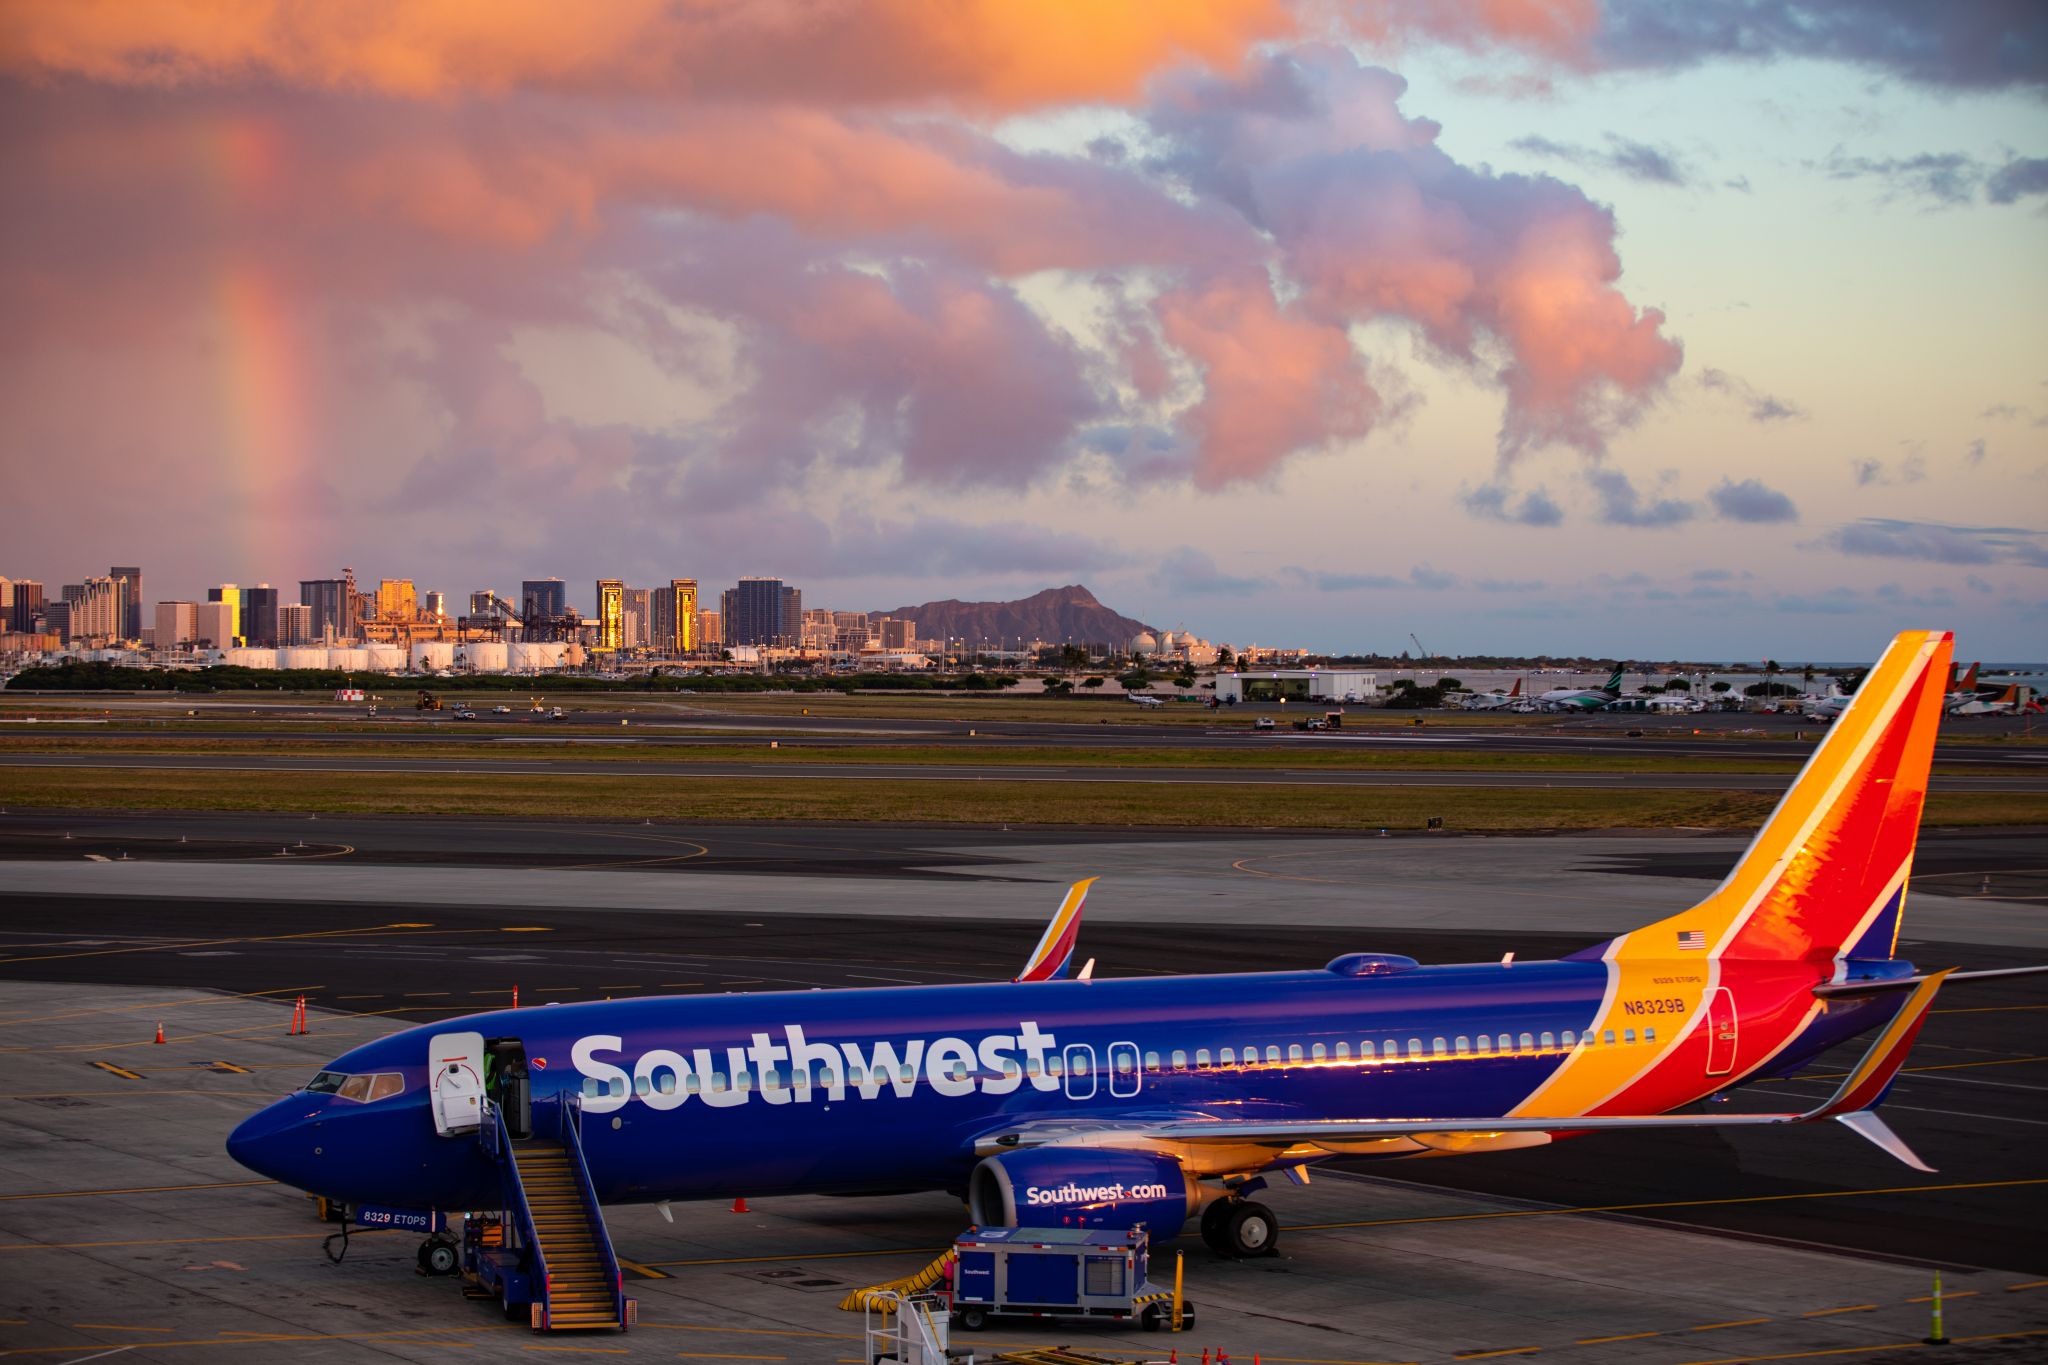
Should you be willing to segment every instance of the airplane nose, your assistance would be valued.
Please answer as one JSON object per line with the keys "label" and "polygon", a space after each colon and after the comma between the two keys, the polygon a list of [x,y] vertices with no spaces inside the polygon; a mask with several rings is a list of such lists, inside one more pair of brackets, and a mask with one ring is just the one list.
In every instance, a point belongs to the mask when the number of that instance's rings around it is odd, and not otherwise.
{"label": "airplane nose", "polygon": [[239,1123],[227,1138],[226,1149],[236,1162],[257,1173],[288,1184],[305,1184],[311,1151],[305,1131],[298,1128],[304,1097],[295,1097],[275,1102]]}

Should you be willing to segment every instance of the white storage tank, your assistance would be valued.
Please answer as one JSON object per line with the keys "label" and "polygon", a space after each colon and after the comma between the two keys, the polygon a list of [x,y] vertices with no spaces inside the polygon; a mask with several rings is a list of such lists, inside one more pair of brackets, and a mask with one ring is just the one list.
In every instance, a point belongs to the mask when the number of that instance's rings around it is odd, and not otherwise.
{"label": "white storage tank", "polygon": [[309,647],[301,646],[284,648],[279,651],[279,667],[287,669],[325,670],[328,666],[329,651],[323,647]]}
{"label": "white storage tank", "polygon": [[534,672],[554,670],[561,667],[568,647],[564,642],[522,642],[513,644],[509,648],[509,669],[516,672]]}
{"label": "white storage tank", "polygon": [[481,673],[505,673],[509,667],[509,653],[507,643],[493,641],[469,643],[465,648],[468,666],[471,670]]}
{"label": "white storage tank", "polygon": [[233,648],[226,651],[225,661],[226,665],[246,668],[275,670],[278,666],[278,651],[270,648]]}
{"label": "white storage tank", "polygon": [[438,641],[423,641],[414,643],[411,648],[411,666],[415,672],[437,672],[452,669],[456,647],[452,642]]}
{"label": "white storage tank", "polygon": [[352,648],[334,648],[327,651],[328,657],[327,665],[330,669],[351,673],[369,671],[369,655],[367,649],[350,647]]}
{"label": "white storage tank", "polygon": [[367,666],[371,671],[391,673],[404,671],[406,665],[406,648],[395,644],[373,643],[366,646]]}

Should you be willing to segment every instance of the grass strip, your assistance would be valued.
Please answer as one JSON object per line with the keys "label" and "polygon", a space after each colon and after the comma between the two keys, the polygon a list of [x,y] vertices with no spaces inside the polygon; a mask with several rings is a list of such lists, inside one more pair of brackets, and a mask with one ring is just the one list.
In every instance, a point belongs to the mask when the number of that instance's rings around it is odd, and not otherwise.
{"label": "grass strip", "polygon": [[[5,804],[17,808],[239,811],[336,814],[447,815],[700,821],[1322,829],[1415,829],[1436,816],[1452,831],[1493,832],[1689,827],[1740,829],[1759,825],[1776,798],[1771,793],[1473,788],[1276,788],[980,782],[945,783],[823,779],[801,781],[573,776],[155,772],[16,770],[4,774]],[[1930,824],[1988,826],[2048,823],[2048,795],[1933,794],[1925,817]]]}
{"label": "grass strip", "polygon": [[572,743],[419,742],[382,744],[353,738],[323,742],[315,736],[262,739],[97,739],[81,736],[0,737],[0,752],[126,755],[230,755],[494,761],[541,760],[787,765],[800,764],[1062,767],[1098,769],[1329,770],[1676,773],[1795,773],[1797,760],[1744,756],[1704,757],[1602,752],[1575,754],[1364,749],[1278,741],[1270,748],[1136,748],[1020,745],[998,741],[896,746],[818,743],[780,739],[772,750],[765,739],[750,744]]}

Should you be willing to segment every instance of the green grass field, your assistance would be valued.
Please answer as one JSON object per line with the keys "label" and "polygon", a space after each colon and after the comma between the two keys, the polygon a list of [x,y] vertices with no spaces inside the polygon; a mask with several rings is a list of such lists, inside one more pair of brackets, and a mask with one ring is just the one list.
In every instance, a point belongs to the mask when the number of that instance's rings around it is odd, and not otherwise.
{"label": "green grass field", "polygon": [[[179,810],[680,820],[716,822],[778,821],[1359,830],[1421,828],[1428,817],[1441,817],[1454,833],[1680,827],[1740,829],[1758,825],[1776,798],[1767,793],[1426,788],[1301,789],[1131,784],[809,780],[473,775],[234,773],[14,769],[4,773],[5,804],[13,807],[94,810]],[[1928,802],[1927,822],[1942,825],[2048,824],[2048,796],[1937,794]]]}

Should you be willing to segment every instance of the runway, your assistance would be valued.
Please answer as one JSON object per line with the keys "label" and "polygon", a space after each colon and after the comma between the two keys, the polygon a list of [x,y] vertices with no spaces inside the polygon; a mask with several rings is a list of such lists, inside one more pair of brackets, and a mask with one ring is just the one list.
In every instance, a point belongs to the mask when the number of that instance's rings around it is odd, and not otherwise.
{"label": "runway", "polygon": [[[833,781],[1061,783],[1191,786],[1378,787],[1453,787],[1537,790],[1548,788],[1661,791],[1780,791],[1789,783],[1785,774],[1630,772],[1608,773],[1228,768],[1105,768],[1097,766],[976,765],[684,762],[665,761],[581,762],[571,759],[352,757],[197,754],[186,756],[19,752],[0,754],[0,768],[91,769],[156,772],[341,773],[372,775],[599,777],[626,779]],[[1947,793],[2048,794],[2048,768],[2024,773],[1935,775],[1930,790]]]}

